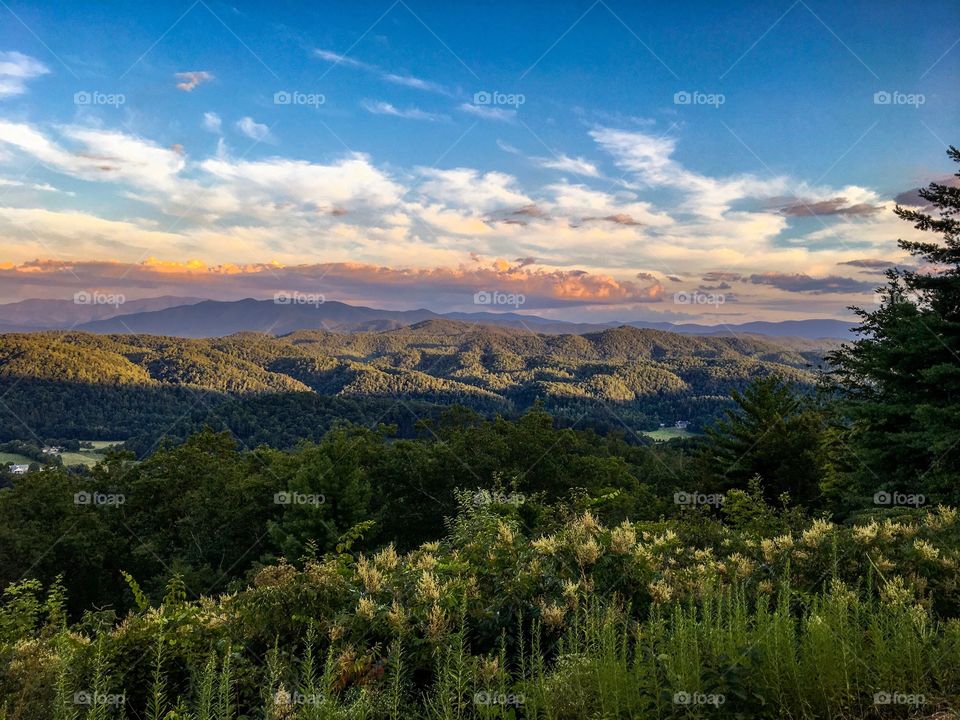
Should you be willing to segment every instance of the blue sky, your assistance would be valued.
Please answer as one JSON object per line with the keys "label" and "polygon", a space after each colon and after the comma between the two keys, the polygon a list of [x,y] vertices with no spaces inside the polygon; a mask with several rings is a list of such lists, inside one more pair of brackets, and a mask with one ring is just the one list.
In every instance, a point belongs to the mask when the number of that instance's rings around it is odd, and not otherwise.
{"label": "blue sky", "polygon": [[[944,146],[957,140],[960,7],[955,3],[850,2],[624,3],[588,2],[455,4],[422,2],[344,3],[9,3],[0,9],[0,226],[5,240],[0,263],[0,300],[59,295],[87,285],[146,295],[159,291],[230,298],[285,289],[328,290],[337,299],[381,305],[468,308],[477,289],[523,293],[526,311],[585,319],[648,317],[721,321],[844,314],[846,304],[871,298],[881,262],[906,262],[893,241],[911,232],[889,213],[896,195],[948,173]],[[123,278],[103,274],[106,262],[125,266]]]}

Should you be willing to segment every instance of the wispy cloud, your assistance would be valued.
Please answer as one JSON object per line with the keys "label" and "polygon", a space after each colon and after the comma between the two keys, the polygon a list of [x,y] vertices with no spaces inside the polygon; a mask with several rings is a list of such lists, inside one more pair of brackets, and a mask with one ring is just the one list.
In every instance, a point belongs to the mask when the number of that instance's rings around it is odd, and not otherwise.
{"label": "wispy cloud", "polygon": [[222,121],[219,115],[213,112],[205,112],[203,116],[203,124],[204,128],[211,132],[220,133],[222,128]]}
{"label": "wispy cloud", "polygon": [[581,157],[574,158],[563,154],[552,157],[535,157],[532,159],[544,168],[553,169],[563,172],[590,177],[600,177],[600,172],[595,164]]}
{"label": "wispy cloud", "polygon": [[245,135],[250,138],[257,141],[271,141],[274,139],[267,125],[254,121],[251,117],[247,116],[240,119],[236,124],[238,130]]}
{"label": "wispy cloud", "polygon": [[367,111],[373,114],[393,116],[402,118],[434,122],[450,120],[449,116],[442,114],[428,112],[415,107],[401,109],[386,101],[379,101],[365,100],[361,104]]}
{"label": "wispy cloud", "polygon": [[381,79],[387,82],[429,92],[450,96],[451,94],[445,87],[438,83],[408,74],[397,73],[385,70],[374,64],[364,62],[326,49],[315,49],[313,52],[315,56],[332,63],[365,71],[376,75]]}
{"label": "wispy cloud", "polygon": [[0,51],[0,98],[25,93],[27,81],[50,72],[48,68],[39,60],[16,51]]}
{"label": "wispy cloud", "polygon": [[175,74],[175,78],[181,82],[176,83],[176,88],[182,91],[190,92],[202,83],[210,81],[214,79],[214,75],[208,71],[188,71],[184,72],[179,72]]}
{"label": "wispy cloud", "polygon": [[462,103],[458,108],[467,113],[480,117],[484,119],[510,123],[514,123],[516,119],[516,110],[466,103]]}

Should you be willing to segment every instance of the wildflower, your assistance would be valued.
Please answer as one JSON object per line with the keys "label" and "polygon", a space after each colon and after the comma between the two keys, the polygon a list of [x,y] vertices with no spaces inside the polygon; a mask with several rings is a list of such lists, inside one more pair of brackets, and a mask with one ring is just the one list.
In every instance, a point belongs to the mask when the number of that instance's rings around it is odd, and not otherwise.
{"label": "wildflower", "polygon": [[592,538],[585,542],[575,548],[575,555],[578,561],[581,566],[590,565],[596,563],[600,556],[601,552],[601,548],[595,540]]}
{"label": "wildflower", "polygon": [[569,605],[576,605],[578,600],[579,592],[579,583],[571,580],[565,580],[563,586],[562,592]]}
{"label": "wildflower", "polygon": [[374,593],[380,590],[384,581],[384,576],[378,569],[363,556],[357,560],[356,572],[368,593]]}
{"label": "wildflower", "polygon": [[388,622],[397,632],[401,632],[406,628],[407,620],[407,613],[400,603],[395,600],[391,604],[391,609],[387,612],[387,618]]}
{"label": "wildflower", "polygon": [[926,514],[924,521],[930,528],[938,530],[946,528],[953,525],[957,521],[958,512],[956,509],[938,505],[935,510]]}
{"label": "wildflower", "polygon": [[755,565],[753,561],[745,557],[739,553],[734,553],[728,557],[728,561],[736,577],[741,578],[746,578],[753,572]]}
{"label": "wildflower", "polygon": [[628,522],[624,522],[611,532],[610,548],[613,553],[620,554],[626,554],[631,551],[636,542],[636,531]]}
{"label": "wildflower", "polygon": [[596,518],[587,510],[580,519],[579,524],[581,528],[590,534],[595,534],[599,532],[601,528]]}
{"label": "wildflower", "polygon": [[376,609],[376,605],[370,598],[362,597],[358,603],[356,611],[357,616],[367,621],[372,621],[375,616]]}
{"label": "wildflower", "polygon": [[543,555],[552,556],[556,554],[560,547],[560,541],[554,536],[544,536],[535,540],[531,543],[534,550],[538,553]]}
{"label": "wildflower", "polygon": [[913,543],[913,547],[924,560],[932,561],[938,559],[940,554],[940,550],[926,540],[917,538]]}
{"label": "wildflower", "polygon": [[483,657],[478,659],[478,674],[481,680],[487,685],[492,684],[496,679],[499,674],[499,659],[496,657]]}
{"label": "wildflower", "polygon": [[433,605],[429,611],[426,632],[429,638],[435,641],[439,639],[446,634],[447,628],[447,619],[444,610],[437,605]]}
{"label": "wildflower", "polygon": [[498,536],[498,541],[505,546],[512,547],[515,539],[514,533],[511,527],[506,523],[502,521],[498,523],[498,528],[497,532]]}
{"label": "wildflower", "polygon": [[880,590],[881,597],[886,603],[897,605],[903,605],[913,599],[913,593],[911,589],[906,586],[903,578],[899,576],[893,576]]}
{"label": "wildflower", "polygon": [[652,598],[655,603],[664,603],[669,601],[673,596],[673,590],[668,583],[661,579],[653,582],[649,583],[648,588]]}
{"label": "wildflower", "polygon": [[422,600],[436,602],[440,596],[440,586],[434,574],[428,570],[425,570],[417,581],[417,595]]}
{"label": "wildflower", "polygon": [[374,560],[377,566],[388,572],[396,569],[399,563],[399,557],[392,543],[375,555]]}
{"label": "wildflower", "polygon": [[853,537],[854,541],[860,544],[868,544],[877,539],[878,535],[879,527],[875,521],[871,521],[869,525],[853,527]]}
{"label": "wildflower", "polygon": [[772,581],[766,579],[759,582],[757,588],[760,593],[767,594],[772,594],[774,590],[774,586]]}
{"label": "wildflower", "polygon": [[329,630],[329,635],[331,643],[335,643],[342,639],[346,633],[345,628],[341,624],[337,623],[333,623]]}
{"label": "wildflower", "polygon": [[292,697],[282,684],[281,684],[276,691],[272,699],[269,717],[273,720],[284,720],[287,718],[292,718],[294,713],[294,706]]}
{"label": "wildflower", "polygon": [[834,527],[832,523],[826,520],[820,519],[815,519],[810,527],[802,533],[802,540],[803,544],[809,547],[818,547],[827,536],[833,531]]}
{"label": "wildflower", "polygon": [[544,623],[550,628],[555,629],[562,627],[566,614],[566,610],[563,606],[552,604],[544,604],[541,611]]}

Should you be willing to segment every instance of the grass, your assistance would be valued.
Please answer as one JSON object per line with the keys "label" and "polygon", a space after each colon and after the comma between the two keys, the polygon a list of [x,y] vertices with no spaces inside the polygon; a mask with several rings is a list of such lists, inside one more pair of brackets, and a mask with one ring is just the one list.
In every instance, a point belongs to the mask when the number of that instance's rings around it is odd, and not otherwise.
{"label": "grass", "polygon": [[35,461],[23,455],[12,453],[0,452],[0,465],[4,465],[8,463],[21,464],[29,464]]}
{"label": "grass", "polygon": [[652,431],[644,431],[642,434],[658,442],[661,442],[680,438],[684,439],[698,437],[700,434],[686,430],[673,427],[665,427]]}
{"label": "grass", "polygon": [[122,441],[96,440],[91,442],[93,449],[82,449],[78,452],[63,452],[61,456],[63,464],[67,466],[83,464],[83,465],[92,466],[106,458],[105,450],[109,447],[123,442]]}

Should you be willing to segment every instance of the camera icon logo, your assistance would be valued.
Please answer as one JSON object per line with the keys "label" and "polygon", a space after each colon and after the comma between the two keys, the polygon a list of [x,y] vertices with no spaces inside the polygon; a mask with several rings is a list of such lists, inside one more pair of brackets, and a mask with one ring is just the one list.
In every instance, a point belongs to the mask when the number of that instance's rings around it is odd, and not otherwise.
{"label": "camera icon logo", "polygon": [[287,105],[291,104],[292,98],[291,94],[286,91],[278,91],[274,93],[273,100],[274,104],[279,105]]}
{"label": "camera icon logo", "polygon": [[887,105],[891,104],[892,96],[890,92],[886,91],[879,91],[875,92],[873,98],[874,104],[881,105]]}
{"label": "camera icon logo", "polygon": [[679,705],[689,705],[691,702],[691,697],[690,693],[684,691],[680,691],[675,693],[673,697],[673,703]]}
{"label": "camera icon logo", "polygon": [[692,96],[690,92],[686,91],[679,91],[674,94],[673,99],[674,104],[681,105],[687,105],[691,104],[692,100]]}
{"label": "camera icon logo", "polygon": [[92,493],[85,491],[81,491],[74,494],[74,503],[77,505],[90,505],[92,502]]}
{"label": "camera icon logo", "polygon": [[884,491],[879,491],[873,495],[873,500],[875,505],[890,505],[893,499],[891,493]]}
{"label": "camera icon logo", "polygon": [[86,91],[79,91],[74,93],[73,100],[76,105],[90,105],[92,102],[92,96],[90,92]]}
{"label": "camera icon logo", "polygon": [[291,504],[292,500],[291,494],[286,491],[274,493],[274,503],[281,505],[287,505]]}
{"label": "camera icon logo", "polygon": [[492,102],[492,96],[490,92],[486,91],[479,91],[474,93],[473,100],[474,104],[479,105],[490,105]]}
{"label": "camera icon logo", "polygon": [[488,291],[479,291],[474,294],[474,304],[485,305],[491,304],[493,299],[492,294]]}
{"label": "camera icon logo", "polygon": [[275,293],[273,299],[275,304],[280,304],[282,305],[291,304],[292,299],[292,295],[288,292],[283,291]]}

